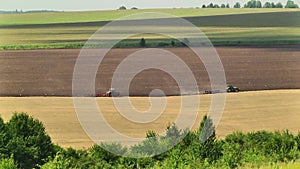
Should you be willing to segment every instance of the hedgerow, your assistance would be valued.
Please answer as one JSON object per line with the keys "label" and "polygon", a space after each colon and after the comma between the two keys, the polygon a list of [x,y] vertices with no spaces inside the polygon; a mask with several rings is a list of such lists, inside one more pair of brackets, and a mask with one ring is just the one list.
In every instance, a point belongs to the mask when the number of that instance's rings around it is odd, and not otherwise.
{"label": "hedgerow", "polygon": [[[88,149],[82,150],[78,150],[71,148],[65,149],[53,144],[49,136],[45,133],[45,129],[42,123],[24,113],[14,114],[10,121],[6,123],[0,118],[0,168],[25,168],[60,169],[80,168],[84,169],[95,168],[201,168],[243,168],[243,166],[252,167],[256,168],[265,165],[273,165],[277,163],[289,163],[300,159],[300,133],[295,136],[288,131],[275,132],[261,131],[245,133],[237,132],[228,135],[223,139],[216,139],[215,130],[211,119],[207,116],[204,117],[198,130],[192,131],[178,129],[176,125],[172,124],[167,126],[166,135],[160,136],[152,130],[146,133],[146,139],[139,144],[129,147],[125,147],[116,143],[95,145]],[[139,156],[144,158],[130,158],[130,156]],[[114,153],[107,151],[111,149]]]}

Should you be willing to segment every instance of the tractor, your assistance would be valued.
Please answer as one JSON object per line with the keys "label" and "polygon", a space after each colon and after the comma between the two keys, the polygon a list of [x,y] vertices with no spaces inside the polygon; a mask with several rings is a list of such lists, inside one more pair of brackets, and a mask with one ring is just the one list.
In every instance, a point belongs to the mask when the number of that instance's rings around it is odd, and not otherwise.
{"label": "tractor", "polygon": [[114,88],[110,88],[106,93],[98,94],[96,94],[96,97],[116,97],[120,96],[120,92],[116,91]]}
{"label": "tractor", "polygon": [[120,92],[116,91],[114,88],[110,88],[109,91],[106,92],[106,96],[109,97],[116,97],[120,96]]}
{"label": "tractor", "polygon": [[238,92],[241,90],[239,88],[234,86],[230,84],[228,84],[227,87],[227,92]]}

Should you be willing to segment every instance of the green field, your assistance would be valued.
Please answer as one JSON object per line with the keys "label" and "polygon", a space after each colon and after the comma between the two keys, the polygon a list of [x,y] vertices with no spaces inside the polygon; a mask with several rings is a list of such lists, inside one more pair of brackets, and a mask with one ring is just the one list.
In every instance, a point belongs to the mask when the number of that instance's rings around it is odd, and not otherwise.
{"label": "green field", "polygon": [[13,25],[36,24],[63,23],[82,22],[107,21],[114,20],[124,16],[142,12],[156,12],[167,13],[176,16],[180,17],[203,16],[223,15],[234,14],[256,13],[275,12],[279,12],[300,11],[296,9],[278,9],[274,8],[266,9],[225,9],[207,9],[185,8],[181,8],[179,9],[150,9],[128,10],[117,10],[97,11],[75,12],[57,12],[35,13],[13,14],[0,14],[0,25]]}
{"label": "green field", "polygon": [[[80,48],[89,37],[96,31],[110,21],[119,18],[119,17],[141,12],[161,12],[183,17],[201,29],[207,35],[214,45],[261,45],[284,44],[300,44],[300,9],[157,9],[147,10],[130,10],[122,11],[118,10],[110,11],[70,12],[31,13],[19,14],[0,14],[0,49],[25,49],[48,48]],[[147,40],[152,39],[152,43],[148,43],[150,47],[156,46],[160,43],[170,43],[171,40],[164,37],[144,35],[132,37],[132,39],[139,39],[144,36]],[[138,47],[138,42],[134,44],[119,45],[126,47]],[[178,37],[183,38],[194,38],[192,34],[190,37]],[[179,29],[174,28],[175,31]]]}

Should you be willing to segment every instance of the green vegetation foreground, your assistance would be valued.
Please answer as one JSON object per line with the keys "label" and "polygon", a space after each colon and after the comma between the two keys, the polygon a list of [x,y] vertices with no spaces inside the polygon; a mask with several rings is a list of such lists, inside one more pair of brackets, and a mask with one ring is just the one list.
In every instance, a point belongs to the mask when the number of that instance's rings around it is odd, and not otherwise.
{"label": "green vegetation foreground", "polygon": [[[216,140],[211,119],[206,116],[204,117],[198,130],[194,131],[181,131],[174,125],[169,125],[166,130],[166,136],[158,136],[155,132],[151,131],[147,132],[146,139],[141,143],[128,148],[115,143],[111,144],[96,145],[91,148],[86,150],[64,149],[52,143],[49,136],[45,133],[45,129],[41,122],[23,113],[18,114],[14,114],[10,121],[4,123],[0,117],[0,167],[9,169],[18,168],[30,169],[31,168],[55,169],[84,168],[245,168],[255,168],[263,166],[274,166],[282,162],[287,163],[299,160],[300,150],[300,132],[296,137],[287,131],[281,132],[271,132],[261,131],[245,134],[238,132],[227,136],[222,140]],[[136,158],[121,157],[128,149],[130,153],[152,156],[156,151],[167,150],[166,145],[183,135],[185,132],[187,135],[179,144],[164,153],[152,157],[135,159]],[[204,142],[199,141],[200,134],[204,128],[210,130],[213,134]],[[112,154],[102,147],[111,148],[118,151],[118,155]],[[149,146],[153,148],[144,149]]]}

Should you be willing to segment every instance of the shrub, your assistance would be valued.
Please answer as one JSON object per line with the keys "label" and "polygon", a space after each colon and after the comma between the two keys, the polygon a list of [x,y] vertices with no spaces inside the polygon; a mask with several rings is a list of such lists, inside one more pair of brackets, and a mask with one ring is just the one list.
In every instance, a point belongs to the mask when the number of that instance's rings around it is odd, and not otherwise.
{"label": "shrub", "polygon": [[165,47],[169,46],[169,43],[165,42],[159,42],[157,45],[157,47]]}
{"label": "shrub", "polygon": [[0,160],[0,168],[3,169],[18,169],[17,164],[15,163],[13,158],[11,157],[12,158],[4,159]]}
{"label": "shrub", "polygon": [[99,145],[95,145],[91,148],[90,149],[91,157],[95,159],[102,159],[106,161],[108,163],[113,164],[123,155],[127,152],[127,148],[122,146],[122,145],[116,143],[106,144],[102,143],[104,144]]}
{"label": "shrub", "polygon": [[71,168],[71,160],[65,157],[60,154],[57,154],[53,160],[45,164],[40,168],[43,169],[67,169]]}

